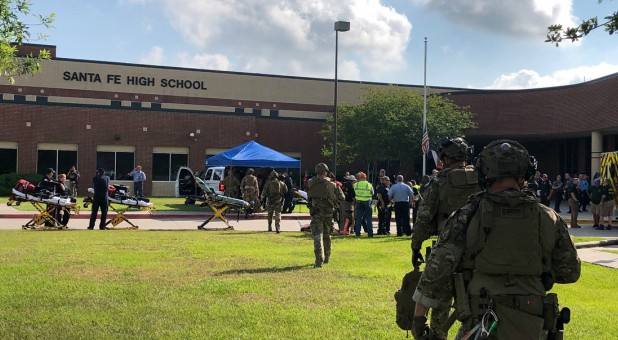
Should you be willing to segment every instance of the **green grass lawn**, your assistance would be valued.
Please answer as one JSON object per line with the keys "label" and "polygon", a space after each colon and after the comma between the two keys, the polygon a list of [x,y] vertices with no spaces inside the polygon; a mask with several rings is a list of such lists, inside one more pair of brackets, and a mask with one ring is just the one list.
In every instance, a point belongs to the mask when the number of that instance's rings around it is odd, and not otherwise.
{"label": "green grass lawn", "polygon": [[[312,268],[313,260],[312,239],[306,234],[297,233],[229,232],[170,231],[96,232],[79,231],[45,232],[9,230],[0,232],[0,331],[3,339],[45,338],[50,339],[124,339],[147,338],[219,339],[240,338],[263,339],[388,339],[405,337],[405,332],[396,327],[394,293],[400,286],[402,276],[411,269],[409,238],[334,238],[332,262],[319,269]],[[562,304],[572,309],[572,320],[565,333],[569,339],[610,339],[618,333],[618,325],[613,321],[618,312],[616,283],[618,279],[618,271],[583,263],[583,273],[579,283],[555,287]]]}

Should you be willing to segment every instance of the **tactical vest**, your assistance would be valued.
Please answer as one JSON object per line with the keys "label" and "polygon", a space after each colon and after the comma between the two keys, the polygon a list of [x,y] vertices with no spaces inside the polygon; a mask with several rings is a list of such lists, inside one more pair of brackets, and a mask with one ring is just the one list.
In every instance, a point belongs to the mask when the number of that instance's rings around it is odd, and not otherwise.
{"label": "tactical vest", "polygon": [[438,180],[439,204],[437,210],[436,219],[438,230],[442,230],[445,222],[451,213],[467,204],[468,197],[473,194],[482,190],[478,183],[478,175],[473,166],[469,165],[462,168],[445,169],[441,171]]}
{"label": "tactical vest", "polygon": [[[471,282],[481,274],[492,276],[502,276],[509,285],[495,284],[498,280],[491,282],[478,282],[470,286],[481,286],[488,289],[491,295],[512,294],[525,294],[529,293],[527,285],[518,285],[518,280],[534,281],[540,283],[541,273],[546,272],[551,272],[551,256],[550,252],[555,228],[548,223],[549,219],[542,220],[538,199],[522,194],[521,196],[508,198],[503,196],[488,194],[480,201],[478,211],[472,218],[467,228],[466,235],[466,248],[463,259],[463,267],[473,273]],[[535,290],[543,290],[536,285]]]}
{"label": "tactical vest", "polygon": [[353,188],[354,187],[356,199],[357,201],[361,201],[366,202],[370,200],[371,200],[372,196],[371,195],[371,186],[369,182],[365,181],[360,181],[355,183],[354,182]]}
{"label": "tactical vest", "polygon": [[322,212],[328,213],[332,213],[334,209],[336,198],[333,191],[335,184],[326,179],[320,177],[316,177],[309,180],[307,193],[309,198],[311,202],[311,206],[318,209]]}

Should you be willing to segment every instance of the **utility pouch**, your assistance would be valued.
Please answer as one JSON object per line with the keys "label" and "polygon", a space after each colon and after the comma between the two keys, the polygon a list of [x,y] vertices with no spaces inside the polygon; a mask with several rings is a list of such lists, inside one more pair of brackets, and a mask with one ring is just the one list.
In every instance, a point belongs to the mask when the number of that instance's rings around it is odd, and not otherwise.
{"label": "utility pouch", "polygon": [[456,273],[453,275],[455,292],[456,312],[457,320],[462,321],[467,320],[471,316],[471,312],[470,307],[468,293],[467,295],[464,278],[464,273]]}
{"label": "utility pouch", "polygon": [[497,335],[500,340],[540,339],[543,332],[543,326],[544,322],[543,318],[532,315],[498,304],[496,304],[495,311],[498,317]]}

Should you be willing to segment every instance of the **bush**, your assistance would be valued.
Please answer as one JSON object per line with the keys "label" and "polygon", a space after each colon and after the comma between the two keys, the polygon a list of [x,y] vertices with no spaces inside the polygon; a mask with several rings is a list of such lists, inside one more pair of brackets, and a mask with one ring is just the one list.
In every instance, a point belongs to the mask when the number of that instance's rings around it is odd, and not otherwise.
{"label": "bush", "polygon": [[13,188],[18,180],[24,179],[36,185],[41,181],[42,177],[40,174],[32,173],[21,174],[17,173],[9,173],[0,175],[0,196],[7,196],[11,194]]}

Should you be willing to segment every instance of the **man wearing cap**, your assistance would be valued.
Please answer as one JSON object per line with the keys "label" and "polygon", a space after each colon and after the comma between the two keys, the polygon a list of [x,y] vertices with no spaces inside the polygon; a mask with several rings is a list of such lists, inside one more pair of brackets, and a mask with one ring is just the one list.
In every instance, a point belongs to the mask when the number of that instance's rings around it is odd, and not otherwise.
{"label": "man wearing cap", "polygon": [[344,194],[344,200],[340,202],[340,211],[341,215],[339,225],[339,233],[343,235],[349,235],[350,230],[354,225],[354,204],[355,194],[353,186],[356,180],[355,176],[348,174],[345,178],[342,186],[342,190]]}
{"label": "man wearing cap", "polygon": [[372,215],[371,202],[374,193],[373,186],[367,180],[367,175],[363,172],[359,172],[358,176],[358,180],[353,186],[355,194],[355,236],[360,237],[361,224],[364,222],[366,226],[366,231],[369,237],[373,237]]}
{"label": "man wearing cap", "polygon": [[54,194],[56,188],[58,184],[58,182],[53,178],[55,174],[55,170],[52,168],[47,168],[45,171],[44,176],[38,185],[39,189],[44,189],[49,191]]}

